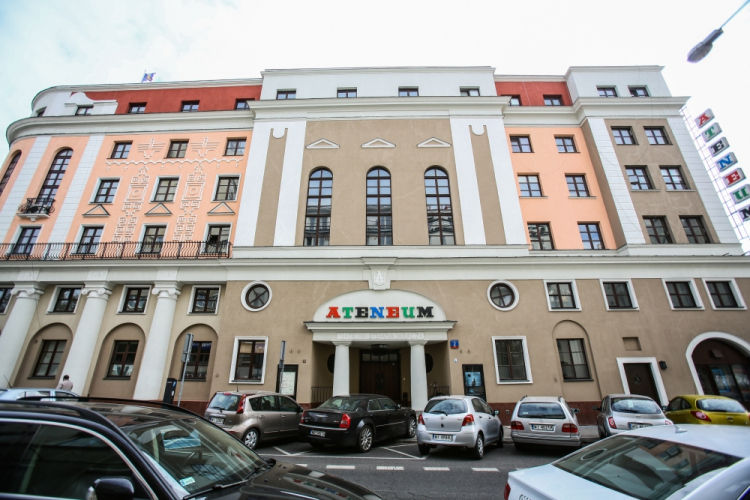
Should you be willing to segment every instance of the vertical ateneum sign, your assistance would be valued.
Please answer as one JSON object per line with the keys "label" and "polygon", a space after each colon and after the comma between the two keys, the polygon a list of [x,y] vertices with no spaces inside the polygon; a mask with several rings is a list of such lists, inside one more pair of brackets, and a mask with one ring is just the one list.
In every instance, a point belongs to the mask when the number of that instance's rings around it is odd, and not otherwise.
{"label": "vertical ateneum sign", "polygon": [[722,172],[726,170],[734,165],[738,163],[738,161],[734,153],[729,153],[715,162],[718,167],[720,172]]}
{"label": "vertical ateneum sign", "polygon": [[736,170],[723,177],[724,182],[726,187],[730,187],[736,184],[745,179],[744,171],[740,168]]}
{"label": "vertical ateneum sign", "polygon": [[739,189],[730,193],[730,197],[731,196],[735,204],[738,204],[750,199],[750,185],[745,185]]}
{"label": "vertical ateneum sign", "polygon": [[719,123],[714,123],[714,124],[702,131],[702,135],[705,142],[707,143],[711,141],[717,137],[722,131],[721,127],[720,127]]}
{"label": "vertical ateneum sign", "polygon": [[701,128],[715,118],[715,116],[710,108],[705,111],[699,117],[695,118],[696,127]]}
{"label": "vertical ateneum sign", "polygon": [[708,148],[712,155],[714,157],[726,150],[730,146],[726,138],[721,138],[721,139],[712,144],[708,146]]}

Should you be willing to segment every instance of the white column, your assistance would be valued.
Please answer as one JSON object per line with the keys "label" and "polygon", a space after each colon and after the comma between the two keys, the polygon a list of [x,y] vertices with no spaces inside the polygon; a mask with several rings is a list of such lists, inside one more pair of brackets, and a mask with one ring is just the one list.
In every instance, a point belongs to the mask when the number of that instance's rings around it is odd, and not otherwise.
{"label": "white column", "polygon": [[81,292],[81,296],[88,296],[77,328],[75,332],[62,374],[69,376],[74,385],[74,392],[85,395],[88,390],[88,376],[91,365],[94,361],[93,357],[109,297],[112,292],[112,284],[105,282],[87,282]]}
{"label": "white column", "polygon": [[306,121],[293,121],[287,123],[287,137],[283,162],[274,239],[274,246],[294,246],[297,222],[300,189],[305,137]]}
{"label": "white column", "polygon": [[162,393],[162,379],[168,364],[168,356],[170,340],[176,304],[182,284],[175,282],[156,284],[151,292],[159,297],[147,339],[144,353],[141,362],[133,398],[143,400],[160,400]]}
{"label": "white column", "polygon": [[38,283],[17,283],[10,294],[17,295],[16,299],[0,338],[0,388],[9,388],[14,369],[19,358],[32,321],[35,315],[38,301],[44,290],[43,284]]}
{"label": "white column", "polygon": [[419,411],[424,410],[428,400],[427,379],[424,345],[426,344],[426,341],[408,341],[411,348],[411,405],[413,409]]}
{"label": "white column", "polygon": [[[477,125],[477,120],[459,118],[450,118],[457,177],[458,189],[465,245],[486,245],[486,240],[474,156],[470,129],[472,124]],[[513,186],[515,187],[515,178]]]}
{"label": "white column", "polygon": [[349,363],[349,347],[352,342],[332,342],[336,347],[333,386],[332,396],[350,394],[349,382],[350,378]]}

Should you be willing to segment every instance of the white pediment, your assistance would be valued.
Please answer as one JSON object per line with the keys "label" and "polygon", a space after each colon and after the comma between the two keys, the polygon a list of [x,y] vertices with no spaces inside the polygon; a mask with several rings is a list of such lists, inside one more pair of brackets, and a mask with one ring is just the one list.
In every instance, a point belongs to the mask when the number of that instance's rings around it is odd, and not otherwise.
{"label": "white pediment", "polygon": [[401,290],[368,290],[355,291],[340,295],[327,301],[316,310],[313,322],[380,322],[384,323],[397,322],[442,322],[447,320],[443,308],[430,299],[417,293]]}
{"label": "white pediment", "polygon": [[306,146],[306,149],[337,149],[341,146],[326,139],[320,139]]}
{"label": "white pediment", "polygon": [[451,144],[433,137],[417,145],[417,147],[422,148],[447,148],[451,147]]}
{"label": "white pediment", "polygon": [[360,147],[365,148],[396,148],[395,144],[389,142],[381,138],[377,138],[365,143]]}

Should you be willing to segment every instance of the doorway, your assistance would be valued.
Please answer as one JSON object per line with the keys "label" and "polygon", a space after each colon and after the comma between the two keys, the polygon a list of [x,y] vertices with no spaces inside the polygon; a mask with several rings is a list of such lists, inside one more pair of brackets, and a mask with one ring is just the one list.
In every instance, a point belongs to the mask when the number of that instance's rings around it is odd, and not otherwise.
{"label": "doorway", "polygon": [[630,393],[649,397],[660,405],[660,400],[650,363],[625,363],[624,368]]}
{"label": "doorway", "polygon": [[713,339],[708,339],[698,344],[692,354],[692,359],[698,375],[704,394],[719,395],[732,398],[744,404],[746,408],[750,408],[750,358],[728,343]]}
{"label": "doorway", "polygon": [[397,350],[360,350],[360,392],[382,395],[386,396],[397,402],[401,400],[401,365],[400,352]]}

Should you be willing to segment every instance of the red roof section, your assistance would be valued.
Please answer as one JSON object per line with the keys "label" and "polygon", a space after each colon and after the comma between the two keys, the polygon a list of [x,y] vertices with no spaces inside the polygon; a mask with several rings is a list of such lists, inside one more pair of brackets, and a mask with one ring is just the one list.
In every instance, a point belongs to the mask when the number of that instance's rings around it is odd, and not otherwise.
{"label": "red roof section", "polygon": [[544,95],[562,95],[563,105],[571,107],[572,103],[566,82],[547,82],[533,81],[531,82],[495,82],[496,90],[498,96],[516,95],[520,96],[522,106],[544,106]]}
{"label": "red roof section", "polygon": [[259,99],[262,86],[258,85],[245,86],[206,87],[167,89],[156,89],[109,91],[90,91],[85,93],[91,100],[116,100],[118,104],[115,114],[128,114],[130,103],[146,103],[145,113],[181,112],[182,101],[199,101],[199,111],[234,110],[237,99]]}

